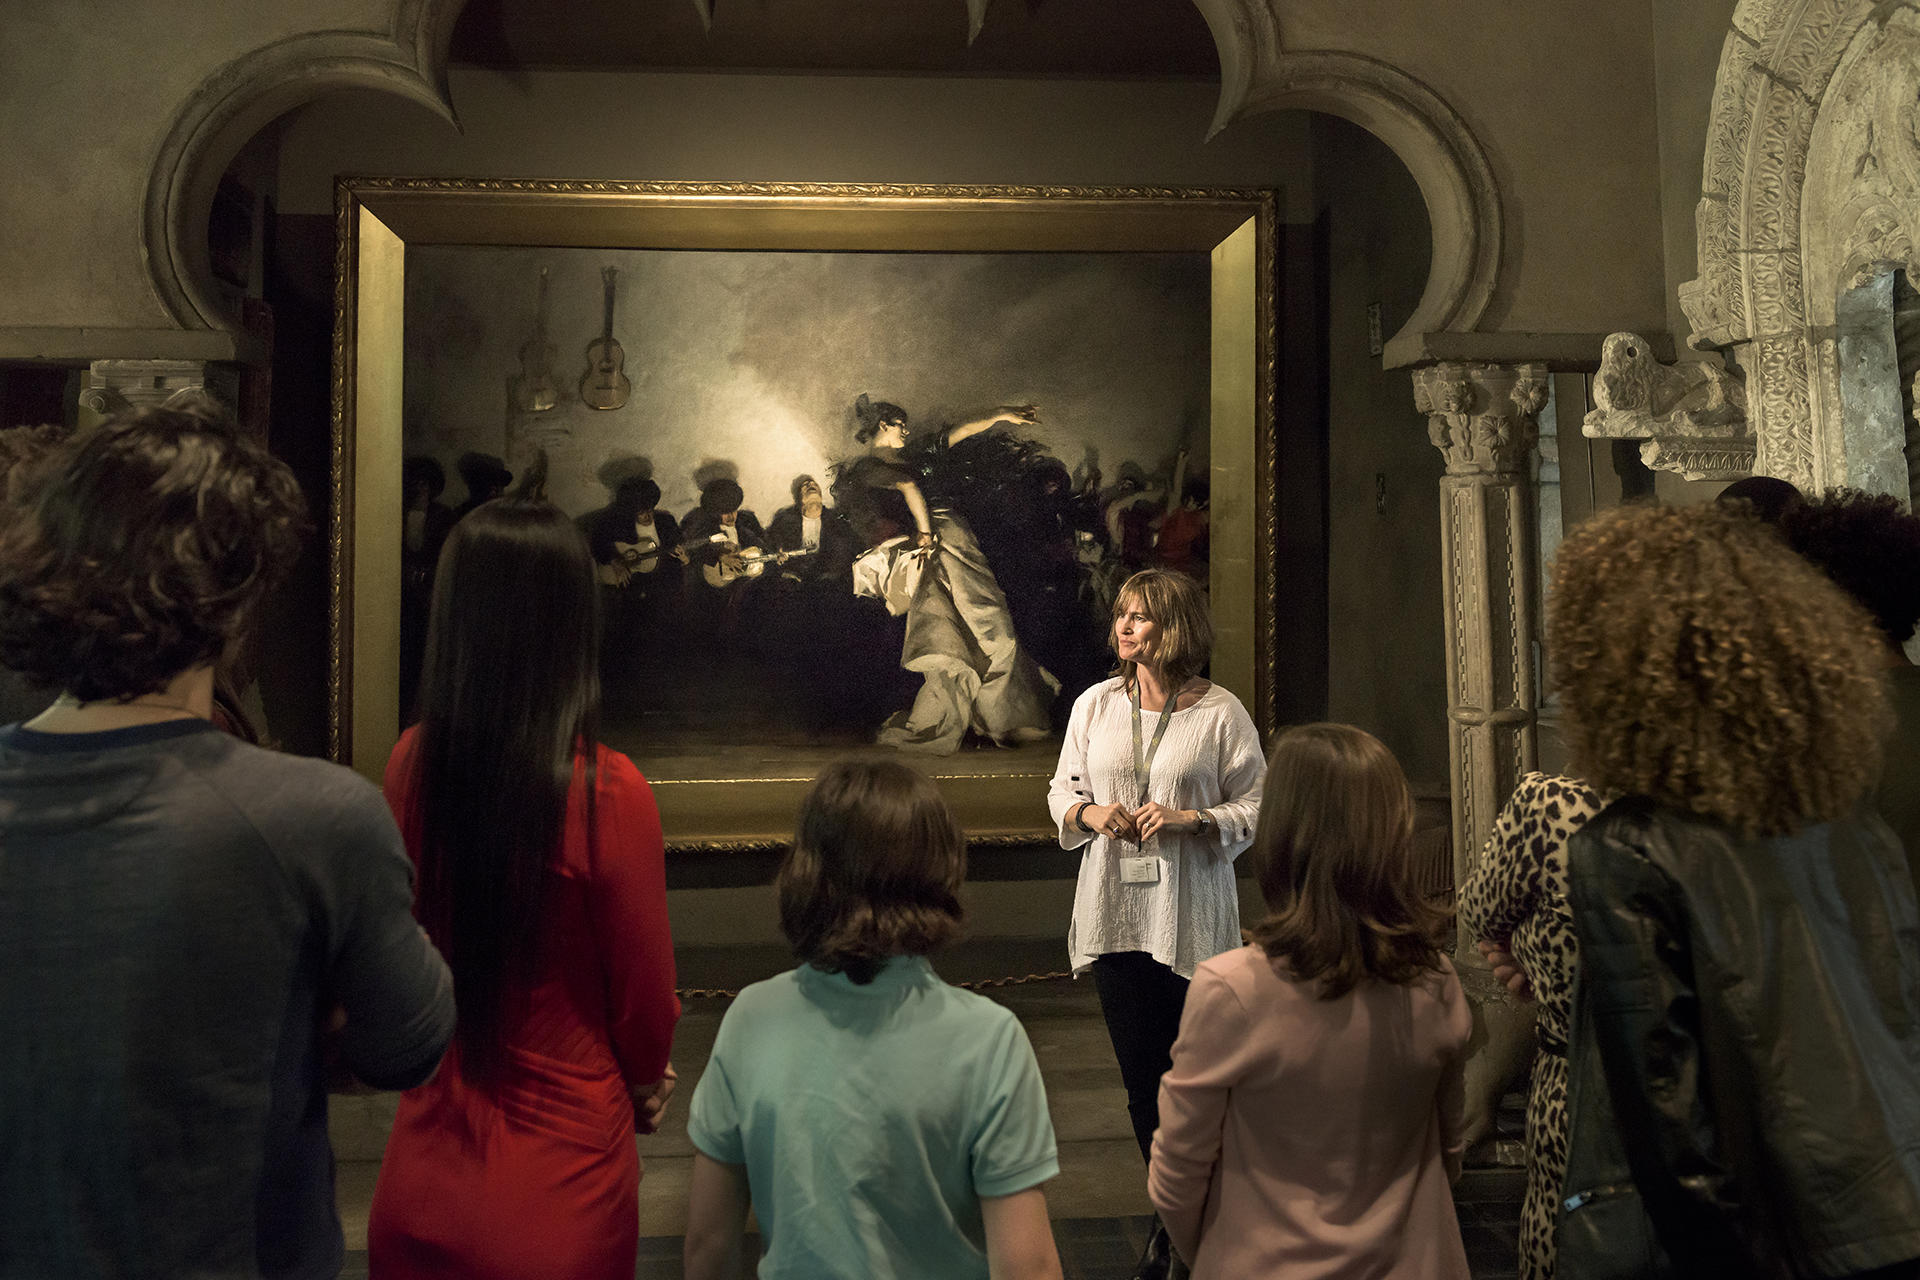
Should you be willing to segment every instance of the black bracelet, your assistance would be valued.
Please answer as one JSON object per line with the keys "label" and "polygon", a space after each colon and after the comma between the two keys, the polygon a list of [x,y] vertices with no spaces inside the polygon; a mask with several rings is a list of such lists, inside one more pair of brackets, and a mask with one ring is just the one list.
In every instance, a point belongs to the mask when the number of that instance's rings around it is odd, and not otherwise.
{"label": "black bracelet", "polygon": [[1090,799],[1082,802],[1074,813],[1073,818],[1074,823],[1081,831],[1091,834],[1095,834],[1095,829],[1086,823],[1084,816],[1086,810],[1093,803]]}

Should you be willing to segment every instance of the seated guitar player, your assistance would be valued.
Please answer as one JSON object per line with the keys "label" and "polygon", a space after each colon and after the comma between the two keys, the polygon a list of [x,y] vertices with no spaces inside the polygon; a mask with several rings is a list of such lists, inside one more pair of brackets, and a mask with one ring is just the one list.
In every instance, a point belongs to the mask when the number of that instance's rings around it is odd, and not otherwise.
{"label": "seated guitar player", "polygon": [[647,662],[673,649],[683,566],[675,554],[681,535],[673,515],[657,509],[661,489],[650,478],[634,477],[621,483],[608,507],[593,517],[586,530],[601,587],[603,640],[602,651],[603,675],[614,683],[636,674]]}
{"label": "seated guitar player", "polygon": [[598,567],[599,581],[606,586],[652,594],[670,583],[678,585],[679,563],[672,554],[680,542],[680,529],[672,514],[656,510],[661,490],[651,478],[633,477],[621,483],[611,504],[597,517],[589,531],[589,542]]}
{"label": "seated guitar player", "polygon": [[699,506],[681,521],[678,557],[696,571],[689,575],[693,587],[688,594],[690,607],[702,616],[696,622],[708,624],[724,645],[730,645],[738,627],[745,600],[758,584],[768,550],[765,533],[755,513],[740,508],[745,494],[736,481],[723,477],[709,482],[702,490]]}

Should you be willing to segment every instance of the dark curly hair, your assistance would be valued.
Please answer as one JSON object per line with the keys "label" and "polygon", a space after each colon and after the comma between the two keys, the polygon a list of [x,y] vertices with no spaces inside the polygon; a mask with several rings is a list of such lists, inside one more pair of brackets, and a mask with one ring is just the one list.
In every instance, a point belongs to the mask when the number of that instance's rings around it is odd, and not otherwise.
{"label": "dark curly hair", "polygon": [[62,424],[19,425],[0,431],[0,476],[4,476],[4,491],[15,500],[37,481],[42,465],[71,438],[72,429]]}
{"label": "dark curly hair", "polygon": [[14,497],[0,534],[0,660],[40,687],[61,687],[83,701],[126,700],[159,690],[184,670],[217,661],[239,636],[254,604],[291,569],[307,526],[305,505],[292,472],[258,445],[244,438],[211,401],[195,399],[184,404],[117,415],[73,440],[49,460],[36,483]]}
{"label": "dark curly hair", "polygon": [[1737,508],[1709,506],[1687,509],[1623,508],[1596,517],[1567,537],[1556,558],[1546,637],[1552,681],[1561,693],[1566,744],[1576,771],[1602,793],[1649,796],[1662,805],[1693,811],[1748,835],[1777,835],[1845,815],[1876,778],[1891,717],[1881,675],[1883,647],[1866,613],[1766,526]]}
{"label": "dark curly hair", "polygon": [[1819,498],[1806,500],[1782,514],[1777,527],[1789,546],[1818,567],[1870,612],[1892,645],[1902,646],[1911,638],[1920,619],[1920,516],[1911,515],[1895,497],[1837,488]]}

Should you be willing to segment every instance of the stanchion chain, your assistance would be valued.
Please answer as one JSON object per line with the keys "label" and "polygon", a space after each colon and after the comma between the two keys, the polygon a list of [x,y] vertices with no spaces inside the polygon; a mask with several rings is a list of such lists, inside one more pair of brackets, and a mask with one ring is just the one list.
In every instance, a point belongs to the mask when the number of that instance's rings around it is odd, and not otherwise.
{"label": "stanchion chain", "polygon": [[[978,990],[1016,986],[1067,979],[1073,976],[1071,972],[1065,971],[1050,972],[992,978],[951,984],[963,989]],[[706,999],[731,1000],[739,995],[738,989],[711,988],[678,988],[675,993],[681,1000]]]}

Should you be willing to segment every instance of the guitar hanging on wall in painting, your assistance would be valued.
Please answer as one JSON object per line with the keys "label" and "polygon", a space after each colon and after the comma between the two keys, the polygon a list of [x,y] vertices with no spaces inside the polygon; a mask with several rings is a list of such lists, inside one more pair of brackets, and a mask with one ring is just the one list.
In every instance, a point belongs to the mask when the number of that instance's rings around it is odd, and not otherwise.
{"label": "guitar hanging on wall in painting", "polygon": [[559,400],[559,389],[552,376],[552,365],[557,353],[548,339],[549,295],[549,269],[544,267],[540,269],[536,319],[532,334],[519,351],[521,370],[512,387],[511,396],[515,408],[526,413],[541,413],[553,409]]}
{"label": "guitar hanging on wall in painting", "polygon": [[624,350],[613,336],[616,268],[608,267],[603,269],[605,308],[603,334],[587,346],[587,369],[581,380],[580,395],[582,402],[595,409],[609,410],[620,408],[628,401],[632,383],[624,372]]}

